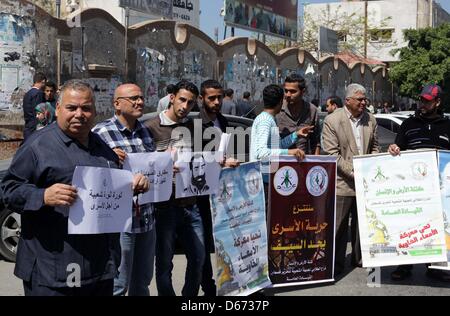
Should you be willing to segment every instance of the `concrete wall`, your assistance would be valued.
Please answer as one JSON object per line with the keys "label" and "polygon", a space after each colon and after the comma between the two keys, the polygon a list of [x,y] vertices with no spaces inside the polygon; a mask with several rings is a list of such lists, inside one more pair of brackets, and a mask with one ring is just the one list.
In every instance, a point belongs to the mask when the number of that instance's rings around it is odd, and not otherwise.
{"label": "concrete wall", "polygon": [[[245,91],[250,91],[254,101],[261,101],[263,88],[270,83],[282,83],[285,76],[291,72],[301,73],[306,79],[308,90],[306,98],[310,101],[317,98],[322,105],[329,95],[335,94],[342,97],[346,86],[351,82],[361,83],[368,88],[370,97],[376,102],[392,99],[390,83],[385,69],[381,68],[375,74],[368,66],[359,64],[351,67],[332,57],[319,61],[307,52],[295,48],[287,49],[275,54],[261,42],[245,38],[233,38],[217,44],[203,32],[187,24],[178,24],[173,21],[155,21],[136,25],[128,29],[128,74],[126,73],[125,42],[125,29],[117,20],[104,11],[97,9],[84,10],[77,20],[78,24],[54,18],[39,8],[23,0],[0,0],[0,50],[1,84],[0,95],[0,129],[9,126],[12,131],[20,130],[23,125],[22,104],[23,95],[30,89],[35,71],[44,71],[52,81],[60,78],[61,83],[72,78],[84,79],[92,85],[96,93],[99,119],[110,117],[113,113],[112,100],[114,89],[126,79],[135,81],[143,88],[146,98],[146,112],[154,111],[159,99],[165,95],[166,86],[182,79],[191,80],[199,86],[205,79],[214,78],[220,80],[226,88],[234,88],[236,98],[240,98]],[[16,60],[4,62],[8,53],[17,52]],[[3,135],[8,131],[0,130]]]}

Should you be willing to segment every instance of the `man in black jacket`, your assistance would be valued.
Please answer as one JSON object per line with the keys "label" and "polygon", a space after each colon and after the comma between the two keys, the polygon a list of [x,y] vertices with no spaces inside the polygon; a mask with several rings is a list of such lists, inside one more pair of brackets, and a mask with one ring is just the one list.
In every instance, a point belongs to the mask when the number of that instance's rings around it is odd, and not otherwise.
{"label": "man in black jacket", "polygon": [[[5,207],[21,214],[22,229],[17,251],[17,258],[14,274],[23,281],[25,296],[113,296],[113,282],[120,260],[120,251],[119,234],[68,235],[68,216],[69,208],[78,197],[77,189],[71,185],[74,171],[77,166],[112,168],[119,169],[119,159],[115,152],[95,134],[91,132],[96,116],[93,90],[88,85],[78,80],[74,80],[66,83],[62,89],[56,111],[57,115],[57,123],[36,132],[17,152],[0,186],[4,194]],[[136,194],[148,191],[148,179],[142,175],[135,175],[133,185]]]}
{"label": "man in black jacket", "polygon": [[[220,143],[222,133],[225,133],[228,126],[228,120],[221,114],[222,103],[224,96],[224,92],[220,83],[215,80],[208,80],[202,83],[200,99],[202,103],[198,119],[202,121],[202,150],[211,151],[214,149],[209,145],[211,141],[214,146],[217,150]],[[203,268],[201,287],[206,296],[216,296],[216,288],[213,276],[213,272],[209,254],[214,248],[212,228],[212,223],[209,196],[202,196],[197,199],[197,204],[199,208],[203,223],[204,231],[206,256]],[[238,162],[233,159],[228,159],[222,164],[226,167],[238,167]]]}
{"label": "man in black jacket", "polygon": [[27,140],[28,138],[36,129],[37,124],[35,108],[39,103],[45,102],[45,98],[43,89],[47,80],[46,76],[42,73],[36,73],[33,79],[34,84],[32,88],[25,94],[23,101],[23,108],[25,124],[24,133],[24,140]]}
{"label": "man in black jacket", "polygon": [[[442,89],[437,85],[431,84],[424,87],[420,95],[420,100],[419,108],[414,116],[405,120],[402,124],[396,138],[395,144],[390,145],[389,149],[389,153],[394,156],[399,155],[401,151],[408,150],[424,149],[425,148],[446,150],[450,150],[450,120],[444,116],[440,108]],[[391,279],[399,281],[411,276],[412,265],[402,265],[391,273]],[[427,276],[441,281],[450,282],[450,275],[442,270],[427,269]]]}

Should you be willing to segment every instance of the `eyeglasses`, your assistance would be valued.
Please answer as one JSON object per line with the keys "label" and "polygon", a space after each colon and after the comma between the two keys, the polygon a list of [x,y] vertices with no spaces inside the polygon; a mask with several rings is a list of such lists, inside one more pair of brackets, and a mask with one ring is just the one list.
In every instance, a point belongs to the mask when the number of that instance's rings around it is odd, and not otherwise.
{"label": "eyeglasses", "polygon": [[138,101],[139,99],[143,101],[144,103],[145,101],[145,97],[141,95],[134,95],[136,96],[122,97],[118,97],[116,100],[124,99],[127,100],[134,102]]}
{"label": "eyeglasses", "polygon": [[367,102],[368,99],[364,97],[357,98],[351,97],[348,98],[356,100],[360,103],[364,101]]}

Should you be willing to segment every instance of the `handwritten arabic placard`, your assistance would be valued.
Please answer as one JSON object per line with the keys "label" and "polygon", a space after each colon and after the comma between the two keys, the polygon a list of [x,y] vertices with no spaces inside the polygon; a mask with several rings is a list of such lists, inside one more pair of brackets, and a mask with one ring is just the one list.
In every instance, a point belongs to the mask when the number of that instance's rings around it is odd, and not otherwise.
{"label": "handwritten arabic placard", "polygon": [[216,282],[217,286],[217,292],[219,296],[249,295],[272,284],[268,277],[267,240],[263,186],[259,163],[247,163],[235,169],[225,169],[221,172],[219,193],[210,197],[213,216],[213,229],[215,241],[217,268]]}
{"label": "handwritten arabic placard", "polygon": [[134,174],[140,173],[148,177],[150,185],[149,191],[144,194],[139,195],[139,204],[141,205],[149,203],[169,201],[172,193],[173,165],[173,161],[170,153],[152,152],[154,153],[142,153],[128,154],[128,158],[124,161],[124,169],[130,171]]}
{"label": "handwritten arabic placard", "polygon": [[443,262],[447,259],[444,233],[443,212],[439,182],[436,151],[408,151],[397,157],[386,155],[363,156],[354,158],[355,181],[360,235],[363,263],[364,267],[375,267],[424,263]]}
{"label": "handwritten arabic placard", "polygon": [[447,251],[447,263],[437,264],[432,266],[432,268],[447,270],[450,270],[450,151],[438,151],[438,162],[440,177],[440,185],[443,208],[444,220],[445,235]]}
{"label": "handwritten arabic placard", "polygon": [[72,185],[76,187],[78,191],[78,197],[75,203],[71,207],[69,213],[69,217],[68,234],[75,235],[102,234],[107,233],[130,232],[132,223],[132,201],[133,195],[132,188],[133,176],[130,171],[105,168],[83,167],[76,167],[73,177]]}
{"label": "handwritten arabic placard", "polygon": [[300,163],[290,157],[283,157],[271,162],[273,170],[278,170],[270,176],[269,225],[269,272],[270,278],[275,287],[284,286],[312,284],[333,281],[334,269],[334,245],[336,174],[336,159],[332,157],[309,157]]}
{"label": "handwritten arabic placard", "polygon": [[193,152],[180,152],[178,155],[178,159],[175,165],[180,169],[180,173],[176,173],[176,198],[182,198],[196,196],[204,196],[214,194],[218,192],[219,180],[221,169],[219,162],[221,159],[221,153],[205,152],[191,153]]}

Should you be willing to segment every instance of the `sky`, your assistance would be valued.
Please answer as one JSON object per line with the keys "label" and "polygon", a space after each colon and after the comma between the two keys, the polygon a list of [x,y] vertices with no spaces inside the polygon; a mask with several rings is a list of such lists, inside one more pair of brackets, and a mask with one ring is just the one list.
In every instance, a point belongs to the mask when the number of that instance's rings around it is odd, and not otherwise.
{"label": "sky", "polygon": [[[200,0],[200,8],[201,12],[200,19],[200,26],[201,30],[207,34],[213,39],[215,40],[214,30],[217,26],[219,29],[219,41],[224,40],[224,26],[223,17],[220,16],[220,12],[224,2],[223,0]],[[302,4],[307,3],[311,4],[314,3],[321,3],[338,2],[335,0],[309,0],[307,1],[299,0],[299,17],[301,13],[300,11]],[[445,10],[450,13],[450,0],[440,0],[438,1]],[[239,29],[235,29],[235,36],[242,36],[249,37],[252,33]],[[231,37],[231,31],[228,27],[227,33],[227,37]]]}

